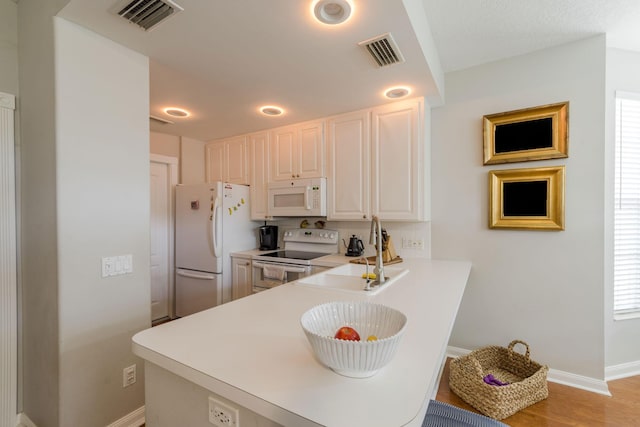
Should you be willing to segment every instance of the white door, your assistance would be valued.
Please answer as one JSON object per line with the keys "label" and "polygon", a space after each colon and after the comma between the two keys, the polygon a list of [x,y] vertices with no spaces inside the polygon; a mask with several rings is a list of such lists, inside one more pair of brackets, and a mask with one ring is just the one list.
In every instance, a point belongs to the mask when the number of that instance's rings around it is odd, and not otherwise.
{"label": "white door", "polygon": [[171,159],[156,159],[152,157],[150,168],[150,251],[151,257],[150,261],[151,275],[151,307],[152,321],[168,317],[173,317],[172,309],[173,301],[172,293],[173,289],[173,199],[172,194],[176,176],[174,168],[178,164]]}

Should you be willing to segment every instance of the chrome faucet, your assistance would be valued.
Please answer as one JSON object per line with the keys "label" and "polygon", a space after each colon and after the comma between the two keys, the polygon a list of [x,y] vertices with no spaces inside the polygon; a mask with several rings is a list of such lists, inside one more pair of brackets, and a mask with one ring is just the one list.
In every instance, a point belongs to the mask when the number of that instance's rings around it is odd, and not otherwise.
{"label": "chrome faucet", "polygon": [[369,277],[369,263],[367,258],[363,256],[363,257],[359,258],[365,261],[366,265],[365,275],[366,283],[364,290],[366,291],[370,291],[371,290],[370,283],[371,281]]}
{"label": "chrome faucet", "polygon": [[376,252],[374,274],[376,274],[376,280],[375,285],[381,285],[385,283],[383,260],[382,254],[383,250],[382,227],[379,218],[375,215],[373,215],[372,218],[370,234],[370,239],[369,243],[376,245]]}

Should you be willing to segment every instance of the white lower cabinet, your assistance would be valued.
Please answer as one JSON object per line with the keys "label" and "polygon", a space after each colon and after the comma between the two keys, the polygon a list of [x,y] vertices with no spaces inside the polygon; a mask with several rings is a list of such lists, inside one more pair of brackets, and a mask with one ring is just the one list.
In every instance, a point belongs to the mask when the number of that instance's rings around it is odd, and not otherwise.
{"label": "white lower cabinet", "polygon": [[426,147],[424,132],[424,106],[422,97],[334,117],[328,120],[328,220],[370,220],[372,215],[378,215],[381,220],[406,221],[427,221],[425,205],[428,201]]}
{"label": "white lower cabinet", "polygon": [[232,257],[232,301],[252,294],[252,272],[251,259],[243,257]]}

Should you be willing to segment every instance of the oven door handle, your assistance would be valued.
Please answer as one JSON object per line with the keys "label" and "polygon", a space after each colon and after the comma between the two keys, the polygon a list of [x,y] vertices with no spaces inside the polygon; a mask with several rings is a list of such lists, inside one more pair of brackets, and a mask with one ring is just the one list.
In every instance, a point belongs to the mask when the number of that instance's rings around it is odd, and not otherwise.
{"label": "oven door handle", "polygon": [[304,273],[308,271],[309,267],[310,266],[304,266],[298,267],[287,265],[280,264],[276,263],[265,263],[258,261],[253,261],[253,266],[255,267],[262,268],[265,266],[272,265],[276,266],[283,267],[283,268],[285,272],[289,272]]}

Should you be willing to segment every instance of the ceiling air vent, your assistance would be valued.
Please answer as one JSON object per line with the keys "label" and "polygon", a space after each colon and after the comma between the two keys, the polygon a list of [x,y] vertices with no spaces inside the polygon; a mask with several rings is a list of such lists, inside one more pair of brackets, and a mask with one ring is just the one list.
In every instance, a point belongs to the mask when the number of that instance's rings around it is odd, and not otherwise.
{"label": "ceiling air vent", "polygon": [[381,67],[405,62],[404,58],[390,33],[388,33],[363,41],[357,44],[363,46],[373,58],[380,68]]}
{"label": "ceiling air vent", "polygon": [[165,21],[183,10],[184,9],[170,0],[126,0],[118,3],[114,10],[119,15],[131,23],[136,25],[146,31],[153,29],[159,24]]}

